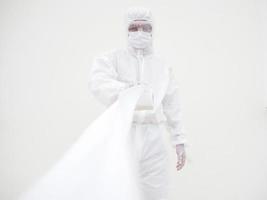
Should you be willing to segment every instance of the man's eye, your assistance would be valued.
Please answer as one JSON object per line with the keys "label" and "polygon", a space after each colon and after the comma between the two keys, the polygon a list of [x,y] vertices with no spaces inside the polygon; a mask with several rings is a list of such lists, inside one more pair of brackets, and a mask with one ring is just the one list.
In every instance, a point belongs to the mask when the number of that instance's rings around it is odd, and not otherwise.
{"label": "man's eye", "polygon": [[134,32],[139,30],[138,29],[137,27],[129,27],[128,31],[129,30],[130,32]]}
{"label": "man's eye", "polygon": [[144,31],[147,32],[151,32],[152,31],[152,27],[149,25],[145,25],[143,28]]}

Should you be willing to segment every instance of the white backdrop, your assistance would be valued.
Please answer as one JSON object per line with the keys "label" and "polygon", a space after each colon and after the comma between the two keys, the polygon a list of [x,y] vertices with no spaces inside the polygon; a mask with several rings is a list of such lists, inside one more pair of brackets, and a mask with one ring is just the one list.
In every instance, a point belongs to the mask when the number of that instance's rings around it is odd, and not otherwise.
{"label": "white backdrop", "polygon": [[[173,192],[173,199],[193,200],[198,199],[215,200],[263,200],[267,198],[267,144],[267,112],[264,108],[264,63],[266,66],[266,17],[267,5],[265,0],[244,1],[232,0],[215,1],[207,0],[199,1],[195,0],[183,1],[170,0],[160,1],[134,1],[127,0],[103,1],[67,0],[28,1],[6,1],[0,2],[0,149],[0,200],[13,200],[47,170],[65,151],[82,132],[104,109],[91,95],[88,88],[88,77],[92,59],[105,51],[126,45],[126,36],[123,18],[125,10],[130,6],[139,5],[151,8],[155,21],[155,47],[168,61],[173,68],[177,79],[180,84],[184,114],[184,121],[190,145],[188,152],[189,158],[184,168],[180,172],[175,171],[175,161],[174,159],[172,173],[178,188]],[[169,148],[171,155],[175,158],[174,149]]]}

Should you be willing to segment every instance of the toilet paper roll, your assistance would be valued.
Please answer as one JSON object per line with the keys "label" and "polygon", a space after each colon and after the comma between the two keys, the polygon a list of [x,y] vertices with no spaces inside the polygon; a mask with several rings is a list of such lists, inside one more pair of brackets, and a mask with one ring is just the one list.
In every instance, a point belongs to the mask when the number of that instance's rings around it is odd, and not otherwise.
{"label": "toilet paper roll", "polygon": [[154,98],[152,90],[149,88],[150,89],[145,89],[141,96],[140,97],[136,106],[135,110],[153,110],[154,106]]}

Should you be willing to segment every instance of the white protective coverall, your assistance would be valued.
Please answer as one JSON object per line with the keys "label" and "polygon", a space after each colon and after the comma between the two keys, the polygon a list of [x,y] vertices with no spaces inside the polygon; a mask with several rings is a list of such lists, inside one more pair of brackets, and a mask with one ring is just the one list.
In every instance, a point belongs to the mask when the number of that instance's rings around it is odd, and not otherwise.
{"label": "white protective coverall", "polygon": [[[167,67],[163,59],[155,53],[151,42],[141,52],[135,47],[135,43],[129,40],[127,48],[111,50],[96,58],[93,64],[91,74],[91,90],[98,100],[108,107],[110,105],[114,103],[121,91],[141,82],[149,86],[152,90],[154,101],[154,110],[135,110],[134,113],[130,136],[132,141],[132,147],[136,161],[139,165],[139,176],[142,189],[145,200],[163,200],[167,198],[166,195],[168,183],[167,162],[167,156],[166,149],[163,142],[163,132],[162,125],[166,125],[170,133],[172,146],[175,147],[176,144],[183,144],[187,145],[183,125],[181,119],[181,108],[179,96],[178,85],[175,80],[170,67]],[[135,20],[145,20],[152,24],[151,12],[144,8],[132,8],[128,10],[126,18],[126,27]]]}
{"label": "white protective coverall", "polygon": [[[182,126],[180,104],[177,85],[172,75],[171,68],[167,67],[163,60],[153,52],[152,45],[144,49],[143,56],[139,57],[133,46],[129,45],[124,49],[116,49],[99,56],[94,60],[90,76],[90,88],[92,92],[107,108],[104,112],[87,127],[81,135],[56,163],[26,191],[17,200],[89,200],[162,200],[167,199],[168,172],[166,167],[167,161],[166,149],[163,144],[162,137],[163,130],[161,125],[166,125],[170,133],[172,145],[181,144],[186,144],[186,140]],[[143,82],[151,88],[153,93],[153,110],[136,110],[146,91]],[[144,19],[151,22],[151,13],[144,9],[130,9],[127,15],[127,23],[137,19]],[[138,79],[142,84],[136,85]]]}

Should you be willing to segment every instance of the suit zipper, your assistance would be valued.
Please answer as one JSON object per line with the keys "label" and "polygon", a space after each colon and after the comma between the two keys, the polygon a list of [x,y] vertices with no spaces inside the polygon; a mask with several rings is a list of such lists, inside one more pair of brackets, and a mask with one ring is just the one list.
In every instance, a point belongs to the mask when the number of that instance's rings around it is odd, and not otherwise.
{"label": "suit zipper", "polygon": [[142,53],[140,52],[138,52],[137,57],[138,62],[137,73],[137,82],[141,83],[140,82],[142,81],[143,70],[144,58]]}

